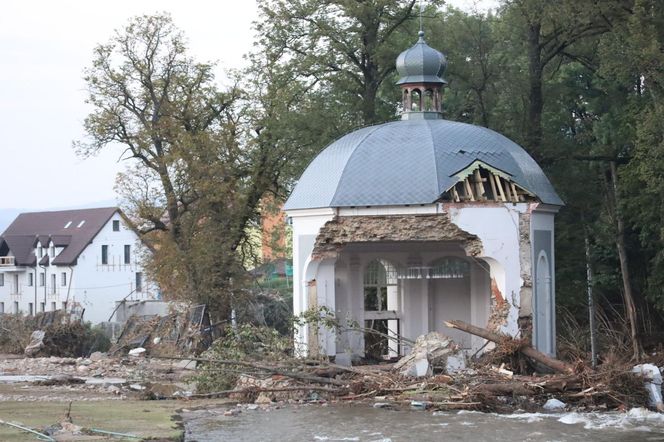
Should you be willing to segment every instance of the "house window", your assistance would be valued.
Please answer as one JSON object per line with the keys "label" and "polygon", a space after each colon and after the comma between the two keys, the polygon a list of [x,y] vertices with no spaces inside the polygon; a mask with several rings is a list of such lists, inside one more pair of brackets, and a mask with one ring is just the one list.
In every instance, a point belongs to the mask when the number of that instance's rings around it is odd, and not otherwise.
{"label": "house window", "polygon": [[29,273],[28,276],[28,286],[33,286],[34,284],[34,275],[33,273]]}
{"label": "house window", "polygon": [[117,232],[118,231],[120,230],[120,221],[118,220],[113,220],[112,225],[112,230]]}
{"label": "house window", "polygon": [[4,314],[5,312],[5,306],[4,302],[0,302],[0,314]]}
{"label": "house window", "polygon": [[14,276],[14,293],[18,294],[20,293],[19,282],[19,276],[20,275],[16,274]]}
{"label": "house window", "polygon": [[69,223],[68,221],[64,227],[66,229],[70,227],[72,223],[72,221],[69,221]]}
{"label": "house window", "polygon": [[68,302],[64,301],[62,303],[62,310],[66,311],[67,309],[67,303]]}
{"label": "house window", "polygon": [[4,286],[4,273],[0,273],[0,286]]}
{"label": "house window", "polygon": [[39,277],[39,286],[41,287],[45,286],[45,274],[44,272],[40,272]]}
{"label": "house window", "polygon": [[40,245],[38,248],[38,257],[41,258],[43,257],[43,247]]}
{"label": "house window", "polygon": [[18,314],[20,310],[19,309],[19,303],[18,301],[14,301],[14,314]]}
{"label": "house window", "polygon": [[43,313],[45,312],[45,302],[41,302],[40,305],[40,312]]}
{"label": "house window", "polygon": [[124,263],[126,264],[130,264],[131,260],[130,258],[131,254],[131,246],[129,245],[124,245]]}
{"label": "house window", "polygon": [[61,277],[61,284],[63,287],[67,285],[67,276],[66,272],[62,272]]}
{"label": "house window", "polygon": [[51,293],[54,294],[56,293],[56,274],[52,274],[51,277]]}
{"label": "house window", "polygon": [[50,248],[50,255],[53,259],[55,256],[55,248],[56,247],[52,246]]}
{"label": "house window", "polygon": [[142,292],[142,278],[143,280],[142,272],[136,272],[135,277],[136,288],[136,292]]}
{"label": "house window", "polygon": [[29,311],[29,315],[32,316],[34,314],[33,309],[33,304],[31,301],[28,305],[29,309],[28,309]]}
{"label": "house window", "polygon": [[101,248],[101,264],[103,265],[107,265],[108,263],[108,245],[102,245]]}
{"label": "house window", "polygon": [[77,228],[81,228],[84,225],[85,221],[86,220],[82,220],[77,226]]}
{"label": "house window", "polygon": [[51,305],[51,311],[56,311],[57,309],[57,304],[56,302],[52,302]]}

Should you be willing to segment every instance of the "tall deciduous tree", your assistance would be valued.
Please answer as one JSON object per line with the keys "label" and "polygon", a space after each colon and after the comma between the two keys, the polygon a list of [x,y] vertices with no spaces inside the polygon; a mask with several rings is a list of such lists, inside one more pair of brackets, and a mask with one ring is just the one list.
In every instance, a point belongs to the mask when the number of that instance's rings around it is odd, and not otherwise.
{"label": "tall deciduous tree", "polygon": [[[346,91],[347,107],[357,109],[358,126],[384,121],[394,115],[394,101],[383,102],[379,100],[381,86],[395,69],[395,58],[405,45],[395,43],[404,38],[403,30],[411,19],[417,17],[416,0],[369,0],[365,1],[343,0],[259,0],[261,18],[257,29],[260,35],[259,44],[266,50],[268,58],[297,66],[297,76],[307,78],[310,84],[325,83],[324,87],[330,87]],[[416,34],[411,32],[407,41],[413,41]]]}
{"label": "tall deciduous tree", "polygon": [[119,178],[117,188],[124,197],[127,211],[140,227],[141,233],[156,243],[157,250],[149,267],[167,296],[208,303],[221,318],[227,315],[235,295],[231,282],[243,276],[241,251],[247,240],[247,228],[257,216],[259,203],[265,192],[275,187],[283,161],[280,154],[260,133],[243,92],[236,88],[223,92],[215,85],[212,65],[196,62],[187,55],[184,37],[167,15],[135,17],[106,44],[96,47],[92,66],[85,71],[92,111],[84,122],[89,139],[75,144],[81,155],[88,156],[117,145],[125,149],[121,157],[131,165]]}

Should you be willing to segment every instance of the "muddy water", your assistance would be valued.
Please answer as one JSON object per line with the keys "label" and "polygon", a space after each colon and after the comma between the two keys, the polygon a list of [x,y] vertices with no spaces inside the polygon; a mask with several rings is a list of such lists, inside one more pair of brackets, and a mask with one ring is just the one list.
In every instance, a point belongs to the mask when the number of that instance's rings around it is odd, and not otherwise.
{"label": "muddy water", "polygon": [[409,442],[432,441],[626,441],[664,441],[664,415],[636,408],[628,413],[581,414],[577,413],[560,413],[556,414],[522,413],[507,416],[474,412],[463,412],[435,413],[420,411],[395,411],[371,408],[367,405],[349,406],[307,406],[268,410],[245,410],[236,416],[223,416],[225,409],[194,412],[185,415],[186,441],[346,441]]}

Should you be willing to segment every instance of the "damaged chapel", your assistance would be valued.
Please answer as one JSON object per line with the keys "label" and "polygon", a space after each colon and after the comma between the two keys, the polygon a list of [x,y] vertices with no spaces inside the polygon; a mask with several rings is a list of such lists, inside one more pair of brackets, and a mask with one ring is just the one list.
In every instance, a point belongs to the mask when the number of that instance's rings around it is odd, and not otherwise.
{"label": "damaged chapel", "polygon": [[529,339],[538,350],[549,355],[555,355],[554,219],[563,203],[538,165],[521,146],[488,128],[442,119],[445,58],[443,54],[427,45],[422,30],[416,44],[399,55],[396,62],[402,96],[400,120],[359,129],[344,136],[325,148],[307,167],[284,207],[293,227],[294,314],[324,309],[349,328],[333,328],[303,324],[295,334],[300,354],[358,358],[392,359],[409,354],[417,337],[434,331],[449,336],[469,355],[486,350],[486,340],[445,326],[444,321],[459,320],[511,336]]}

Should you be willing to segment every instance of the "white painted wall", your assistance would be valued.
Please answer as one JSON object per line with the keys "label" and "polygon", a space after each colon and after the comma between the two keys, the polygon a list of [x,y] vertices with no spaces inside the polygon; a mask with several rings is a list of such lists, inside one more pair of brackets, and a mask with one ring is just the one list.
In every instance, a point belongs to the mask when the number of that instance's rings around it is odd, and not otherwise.
{"label": "white painted wall", "polygon": [[465,231],[477,235],[481,240],[483,247],[483,253],[481,257],[490,265],[490,276],[495,279],[500,290],[510,305],[507,321],[501,328],[502,332],[513,336],[517,335],[520,300],[520,289],[523,284],[520,272],[519,244],[519,215],[526,212],[529,208],[527,203],[508,203],[496,205],[472,206],[457,207],[449,205],[449,213],[453,223]]}

